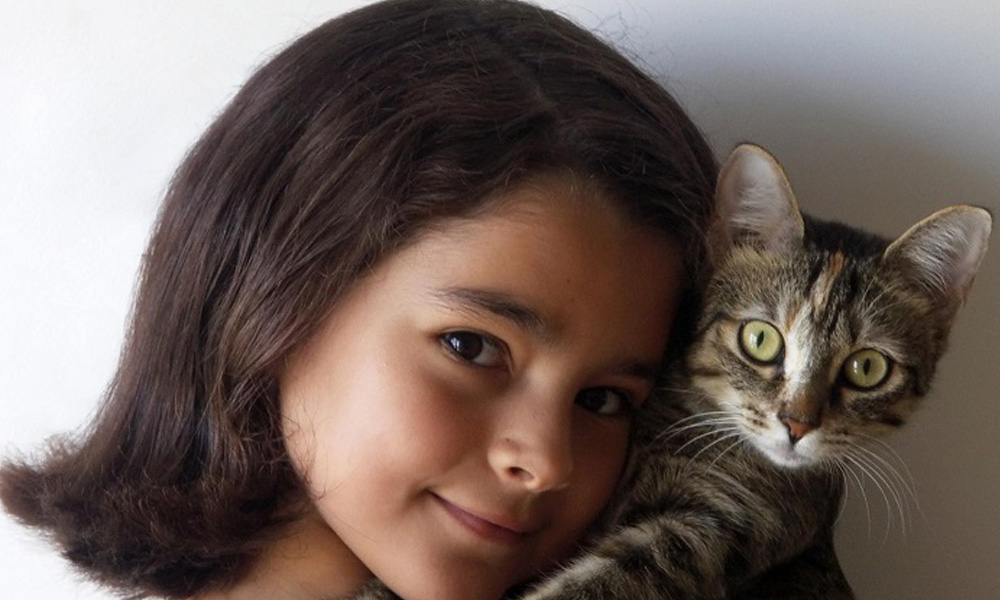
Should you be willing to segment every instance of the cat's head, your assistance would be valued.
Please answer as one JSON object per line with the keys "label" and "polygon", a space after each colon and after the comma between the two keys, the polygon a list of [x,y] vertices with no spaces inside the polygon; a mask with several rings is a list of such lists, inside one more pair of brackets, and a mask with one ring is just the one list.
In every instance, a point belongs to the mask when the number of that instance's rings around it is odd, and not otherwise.
{"label": "cat's head", "polygon": [[777,464],[792,467],[815,465],[848,453],[851,445],[902,426],[927,388],[943,350],[954,315],[964,301],[987,247],[992,218],[986,210],[966,205],[944,209],[916,224],[893,242],[842,225],[822,222],[802,215],[781,166],[765,151],[750,144],[736,148],[721,171],[717,194],[716,217],[709,234],[714,273],[709,282],[695,340],[684,364],[692,382],[725,422]]}

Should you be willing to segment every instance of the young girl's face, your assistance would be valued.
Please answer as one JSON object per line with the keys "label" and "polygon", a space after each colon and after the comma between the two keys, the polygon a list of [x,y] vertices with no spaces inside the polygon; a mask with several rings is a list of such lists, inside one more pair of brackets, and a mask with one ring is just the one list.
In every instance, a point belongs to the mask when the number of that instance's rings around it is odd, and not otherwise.
{"label": "young girl's face", "polygon": [[445,222],[382,262],[348,293],[319,332],[290,362],[281,379],[282,408],[289,454],[309,488],[322,523],[369,569],[407,600],[495,599],[511,586],[566,558],[606,503],[618,480],[626,454],[632,410],[650,394],[680,293],[681,269],[678,249],[663,237],[635,227],[595,194],[563,180],[552,179],[525,186],[502,197],[483,217]]}

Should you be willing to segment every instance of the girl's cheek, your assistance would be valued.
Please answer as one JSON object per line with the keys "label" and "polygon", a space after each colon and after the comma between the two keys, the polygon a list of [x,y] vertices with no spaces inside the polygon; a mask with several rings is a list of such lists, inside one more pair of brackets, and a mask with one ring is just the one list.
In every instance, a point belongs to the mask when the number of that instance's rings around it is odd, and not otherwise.
{"label": "girl's cheek", "polygon": [[629,422],[625,419],[594,423],[592,415],[587,415],[580,419],[588,421],[575,427],[575,445],[578,450],[578,461],[577,476],[586,480],[591,504],[598,506],[597,513],[605,505],[616,487],[624,467],[628,450],[630,431]]}

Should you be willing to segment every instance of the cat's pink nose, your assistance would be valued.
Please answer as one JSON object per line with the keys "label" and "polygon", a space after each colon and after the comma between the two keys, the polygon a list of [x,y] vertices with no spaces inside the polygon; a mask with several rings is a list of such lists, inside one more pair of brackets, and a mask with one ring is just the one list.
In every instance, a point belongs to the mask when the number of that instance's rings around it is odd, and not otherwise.
{"label": "cat's pink nose", "polygon": [[788,431],[789,438],[792,444],[795,444],[811,431],[815,429],[814,425],[800,421],[787,417],[782,417],[781,420],[786,427]]}

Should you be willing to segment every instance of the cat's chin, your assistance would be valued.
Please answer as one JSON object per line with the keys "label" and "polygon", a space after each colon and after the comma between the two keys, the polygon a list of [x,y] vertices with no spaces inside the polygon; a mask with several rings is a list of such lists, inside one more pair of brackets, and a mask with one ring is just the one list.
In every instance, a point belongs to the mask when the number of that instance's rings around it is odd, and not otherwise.
{"label": "cat's chin", "polygon": [[791,469],[797,469],[814,467],[821,462],[808,447],[800,447],[802,443],[793,445],[786,441],[756,440],[754,445],[770,462],[782,468]]}

